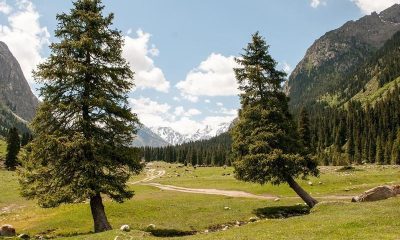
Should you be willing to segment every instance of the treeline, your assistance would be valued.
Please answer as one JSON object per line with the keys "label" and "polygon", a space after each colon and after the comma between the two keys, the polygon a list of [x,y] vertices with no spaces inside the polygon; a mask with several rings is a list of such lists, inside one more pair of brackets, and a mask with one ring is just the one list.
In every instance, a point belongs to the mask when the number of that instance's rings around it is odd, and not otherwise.
{"label": "treeline", "polygon": [[314,153],[321,162],[321,164],[328,165],[339,165],[369,163],[384,164],[400,164],[400,87],[396,84],[394,89],[385,97],[370,105],[362,106],[360,102],[349,102],[347,106],[343,108],[332,108],[322,107],[319,109],[313,109],[311,116],[311,147]]}
{"label": "treeline", "polygon": [[210,139],[187,143],[175,146],[157,147],[145,147],[141,149],[142,157],[145,161],[163,161],[171,163],[178,163],[195,165],[216,166],[231,165],[231,144],[232,140],[228,132]]}

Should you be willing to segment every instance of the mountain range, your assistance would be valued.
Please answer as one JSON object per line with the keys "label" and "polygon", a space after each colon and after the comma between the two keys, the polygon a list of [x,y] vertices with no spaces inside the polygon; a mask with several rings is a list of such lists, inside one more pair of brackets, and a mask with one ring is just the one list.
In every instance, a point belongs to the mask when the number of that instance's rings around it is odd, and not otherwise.
{"label": "mountain range", "polygon": [[328,32],[316,41],[312,45],[307,51],[304,57],[296,67],[289,78],[288,87],[291,109],[295,112],[304,106],[311,106],[317,103],[325,103],[332,106],[342,104],[351,98],[361,90],[369,79],[354,79],[353,77],[355,72],[360,71],[360,67],[374,55],[396,32],[400,31],[400,5],[396,4],[391,7],[383,11],[379,14],[375,12],[356,21],[349,21],[339,28]]}
{"label": "mountain range", "polygon": [[33,94],[29,85],[25,78],[18,62],[9,49],[6,44],[0,41],[0,135],[5,135],[8,128],[15,126],[22,132],[28,131],[27,122],[33,118],[39,102],[35,95]]}

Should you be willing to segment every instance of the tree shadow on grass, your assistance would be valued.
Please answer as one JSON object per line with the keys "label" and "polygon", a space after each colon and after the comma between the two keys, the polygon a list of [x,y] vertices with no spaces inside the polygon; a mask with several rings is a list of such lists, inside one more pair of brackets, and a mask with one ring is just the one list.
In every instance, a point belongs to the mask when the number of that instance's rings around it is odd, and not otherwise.
{"label": "tree shadow on grass", "polygon": [[151,234],[156,237],[181,237],[186,236],[193,235],[197,233],[196,231],[185,231],[173,229],[149,229],[145,231],[152,233]]}
{"label": "tree shadow on grass", "polygon": [[306,215],[310,213],[310,208],[306,206],[300,205],[296,205],[294,206],[286,206],[268,207],[255,209],[253,212],[256,216],[260,218],[277,219],[293,217],[298,216]]}

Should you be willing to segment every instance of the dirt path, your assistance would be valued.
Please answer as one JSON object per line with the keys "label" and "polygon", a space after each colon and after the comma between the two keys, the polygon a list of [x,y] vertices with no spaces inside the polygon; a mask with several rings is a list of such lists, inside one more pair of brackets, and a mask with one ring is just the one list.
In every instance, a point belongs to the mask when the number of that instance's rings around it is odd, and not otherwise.
{"label": "dirt path", "polygon": [[149,169],[146,173],[146,178],[143,179],[138,181],[128,183],[133,185],[135,184],[144,183],[145,183],[149,182],[164,175],[165,175],[166,171],[164,170]]}
{"label": "dirt path", "polygon": [[269,195],[257,195],[241,191],[220,190],[216,189],[196,189],[190,188],[180,187],[169,185],[164,185],[156,183],[146,183],[148,184],[143,184],[146,185],[156,187],[160,189],[170,191],[174,191],[188,193],[202,194],[213,195],[218,195],[232,197],[252,198],[259,199],[266,199],[271,200],[277,198],[277,196]]}
{"label": "dirt path", "polygon": [[[197,194],[216,195],[232,197],[251,198],[256,199],[273,200],[280,197],[272,195],[258,195],[242,191],[227,190],[209,189],[202,189],[181,187],[170,185],[165,185],[157,183],[150,183],[151,181],[156,179],[165,175],[166,171],[164,170],[149,169],[146,174],[146,178],[136,182],[132,182],[129,184],[139,184],[148,186],[152,186],[163,190],[180,192]],[[325,196],[316,196],[315,199],[332,200],[347,200],[352,198],[354,196],[346,195],[329,195]],[[294,198],[299,199],[299,197],[282,197],[285,198]]]}

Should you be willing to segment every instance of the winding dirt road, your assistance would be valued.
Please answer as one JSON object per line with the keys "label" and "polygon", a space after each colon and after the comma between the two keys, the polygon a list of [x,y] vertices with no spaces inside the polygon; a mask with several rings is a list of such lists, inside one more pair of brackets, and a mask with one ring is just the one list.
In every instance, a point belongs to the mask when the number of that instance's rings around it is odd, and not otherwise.
{"label": "winding dirt road", "polygon": [[[152,186],[163,190],[198,194],[215,195],[232,197],[243,198],[248,198],[269,200],[273,200],[280,197],[272,195],[258,195],[242,191],[227,190],[211,189],[202,189],[181,187],[170,185],[165,185],[157,183],[150,182],[165,175],[166,171],[164,170],[149,169],[146,173],[146,178],[135,182],[131,182],[130,184],[139,184],[148,186]],[[352,198],[352,196],[346,195],[332,195],[330,196],[320,196],[315,198],[319,199],[338,200],[347,200]],[[300,198],[298,197],[283,197],[286,198]]]}

